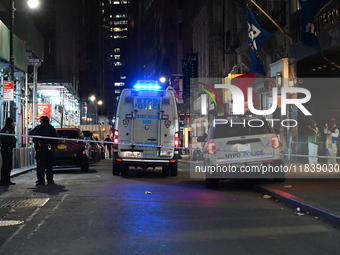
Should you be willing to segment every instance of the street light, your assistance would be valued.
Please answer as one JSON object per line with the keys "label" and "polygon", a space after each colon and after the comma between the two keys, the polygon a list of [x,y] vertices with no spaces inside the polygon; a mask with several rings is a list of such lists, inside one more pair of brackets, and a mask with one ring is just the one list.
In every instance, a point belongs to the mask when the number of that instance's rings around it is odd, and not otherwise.
{"label": "street light", "polygon": [[[16,11],[15,4],[15,0],[11,0],[11,7],[10,26],[10,64],[11,80],[14,81],[14,39],[14,29],[15,11]],[[39,0],[28,0],[27,3],[30,8],[35,8],[39,6]]]}
{"label": "street light", "polygon": [[[10,73],[9,80],[14,82],[14,86],[16,86],[15,81],[15,68],[14,47],[14,31],[15,11],[16,11],[15,4],[15,0],[10,0],[9,2],[11,5],[10,13],[9,32],[9,60],[9,69]],[[27,3],[30,8],[34,8],[38,6],[39,0],[28,0]],[[33,101],[33,125],[34,123],[37,110],[35,112],[34,109],[38,107],[34,107],[34,103]],[[16,112],[19,107],[19,104],[20,103],[16,102],[17,105],[15,106]]]}
{"label": "street light", "polygon": [[92,94],[89,98],[91,102],[94,102],[96,99],[97,98],[93,95]]}
{"label": "street light", "polygon": [[33,9],[38,7],[40,4],[39,0],[28,0],[27,3],[29,7]]}
{"label": "street light", "polygon": [[96,101],[96,97],[93,95],[92,94],[89,98],[92,103],[93,103],[94,107],[94,120],[95,124],[98,124],[98,109],[97,105],[100,105],[100,107],[103,103],[103,101],[101,100]]}
{"label": "street light", "polygon": [[166,77],[162,77],[159,79],[161,83],[165,83],[166,81]]}

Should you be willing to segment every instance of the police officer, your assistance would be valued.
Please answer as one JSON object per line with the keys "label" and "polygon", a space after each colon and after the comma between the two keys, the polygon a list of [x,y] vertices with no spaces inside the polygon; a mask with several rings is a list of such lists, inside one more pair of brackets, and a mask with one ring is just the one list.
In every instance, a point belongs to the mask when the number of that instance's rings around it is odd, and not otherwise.
{"label": "police officer", "polygon": [[[3,133],[8,134],[8,135],[3,135],[1,135],[1,153],[3,162],[1,170],[1,178],[0,185],[3,186],[15,185],[15,183],[11,182],[10,179],[10,173],[12,169],[13,165],[12,161],[13,151],[12,151],[16,144],[17,139],[15,138],[14,133],[15,135],[14,121],[12,118],[8,117],[6,120],[6,122],[5,126],[1,129],[1,133]],[[9,135],[10,134],[12,134],[14,135]]]}
{"label": "police officer", "polygon": [[[57,139],[40,138],[34,137],[33,141],[36,152],[37,172],[37,178],[36,185],[45,185],[45,170],[46,172],[46,178],[48,184],[55,184],[53,177],[53,169],[54,153],[55,147],[58,141]],[[59,137],[54,127],[50,124],[48,116],[43,116],[39,118],[41,124],[37,126],[29,133],[30,135],[46,137]]]}

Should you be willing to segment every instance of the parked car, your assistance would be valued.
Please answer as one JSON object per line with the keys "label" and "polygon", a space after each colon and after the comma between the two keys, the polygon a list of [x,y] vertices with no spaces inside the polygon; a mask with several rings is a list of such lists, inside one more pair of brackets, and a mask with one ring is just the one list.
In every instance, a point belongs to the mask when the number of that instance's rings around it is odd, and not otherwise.
{"label": "parked car", "polygon": [[276,182],[285,182],[285,176],[284,167],[282,145],[278,136],[265,118],[256,116],[238,115],[232,115],[219,119],[214,119],[210,126],[207,137],[199,137],[198,141],[204,142],[203,155],[204,167],[206,175],[206,186],[213,188],[217,186],[219,180],[223,179],[264,178],[271,178]]}
{"label": "parked car", "polygon": [[78,128],[56,128],[58,133],[59,137],[64,138],[59,140],[55,152],[55,156],[54,165],[59,166],[71,166],[75,165],[80,167],[82,172],[88,172],[89,166],[93,161],[92,154],[92,148],[89,142],[85,142],[83,132]]}
{"label": "parked car", "polygon": [[95,138],[92,132],[87,130],[88,131],[83,131],[84,136],[85,140],[88,140],[91,146],[91,157],[92,157],[94,162],[98,162],[100,161],[102,157],[101,156],[101,145],[99,141]]}

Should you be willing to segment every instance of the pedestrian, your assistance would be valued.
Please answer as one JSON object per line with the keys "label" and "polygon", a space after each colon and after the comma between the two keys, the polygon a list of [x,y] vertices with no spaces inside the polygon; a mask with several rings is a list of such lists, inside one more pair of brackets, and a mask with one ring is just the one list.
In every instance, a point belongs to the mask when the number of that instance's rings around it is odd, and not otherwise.
{"label": "pedestrian", "polygon": [[109,156],[110,159],[112,154],[111,153],[111,144],[112,140],[110,136],[111,135],[107,135],[107,136],[108,137],[103,140],[108,143],[105,143],[105,147],[106,146]]}
{"label": "pedestrian", "polygon": [[[53,169],[54,153],[58,140],[56,139],[42,138],[34,137],[33,141],[36,152],[37,172],[37,178],[36,185],[45,185],[45,175],[46,173],[47,184],[55,184],[53,177]],[[41,124],[35,127],[29,134],[30,135],[46,137],[59,137],[54,127],[50,123],[48,116],[43,116],[39,118]]]}
{"label": "pedestrian", "polygon": [[316,121],[312,120],[308,121],[307,132],[308,130],[308,142],[309,164],[312,165],[312,164],[317,165],[318,163],[318,159],[317,155],[318,151],[318,144],[319,136],[320,136]]}
{"label": "pedestrian", "polygon": [[14,135],[15,133],[14,122],[13,118],[7,117],[9,118],[6,118],[5,126],[1,129],[1,133],[7,134],[9,135],[1,135],[1,149],[2,161],[1,176],[0,185],[3,186],[15,185],[15,183],[10,181],[10,174],[13,167],[12,156],[13,158],[13,148],[15,148],[17,139],[16,139]]}
{"label": "pedestrian", "polygon": [[336,159],[337,153],[338,147],[337,149],[337,144],[339,135],[339,131],[336,125],[336,120],[335,118],[331,118],[329,124],[326,123],[324,128],[324,132],[326,135],[326,155],[328,158],[328,164],[333,164],[333,165],[337,163]]}

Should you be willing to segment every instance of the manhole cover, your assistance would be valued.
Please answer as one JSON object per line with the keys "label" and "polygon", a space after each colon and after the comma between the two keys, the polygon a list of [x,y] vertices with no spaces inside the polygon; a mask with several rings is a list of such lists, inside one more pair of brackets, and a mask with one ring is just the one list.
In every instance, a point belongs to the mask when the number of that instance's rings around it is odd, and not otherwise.
{"label": "manhole cover", "polygon": [[19,225],[24,223],[24,221],[10,220],[3,220],[1,221],[0,219],[0,227],[5,226],[10,226]]}

